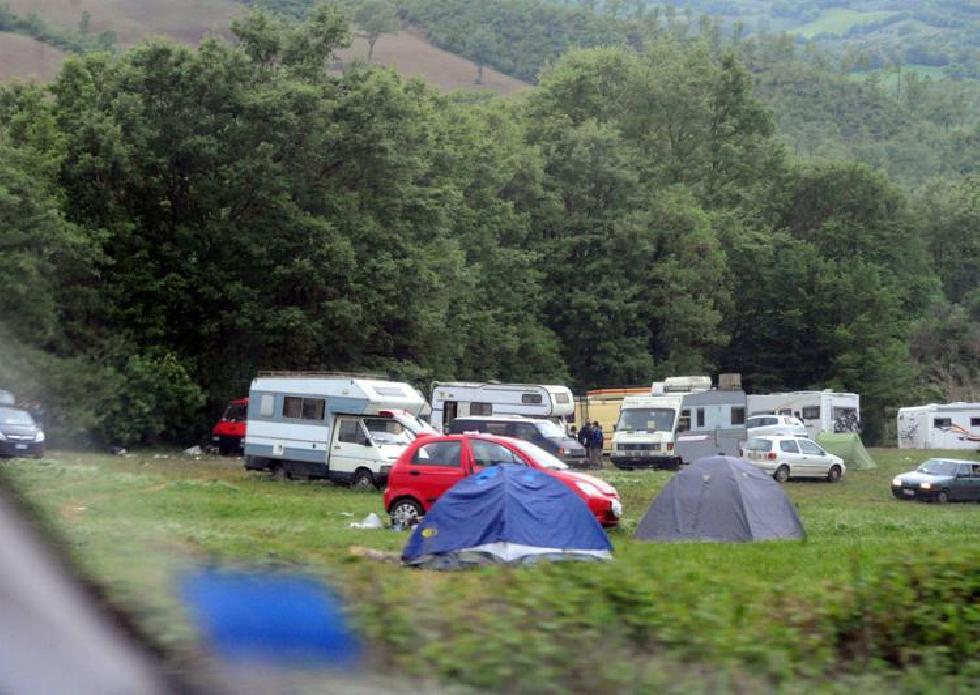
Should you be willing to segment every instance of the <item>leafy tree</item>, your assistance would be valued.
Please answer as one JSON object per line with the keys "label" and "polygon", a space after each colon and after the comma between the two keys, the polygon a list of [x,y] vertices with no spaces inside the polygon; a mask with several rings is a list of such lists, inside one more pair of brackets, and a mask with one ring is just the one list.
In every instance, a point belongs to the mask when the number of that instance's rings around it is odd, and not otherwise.
{"label": "leafy tree", "polygon": [[354,20],[358,27],[363,31],[369,47],[368,56],[368,62],[372,61],[374,47],[381,34],[396,32],[399,28],[400,24],[393,5],[389,0],[366,0],[357,7],[354,16]]}

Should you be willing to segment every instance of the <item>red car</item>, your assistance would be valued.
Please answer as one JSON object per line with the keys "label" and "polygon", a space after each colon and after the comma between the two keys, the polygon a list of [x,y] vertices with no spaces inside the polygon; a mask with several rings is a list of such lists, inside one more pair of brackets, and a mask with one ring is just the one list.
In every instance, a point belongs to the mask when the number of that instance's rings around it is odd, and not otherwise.
{"label": "red car", "polygon": [[242,444],[246,431],[248,397],[230,401],[221,418],[212,429],[212,442],[219,450],[222,455],[243,452]]}
{"label": "red car", "polygon": [[572,471],[558,458],[527,441],[505,437],[475,434],[428,437],[414,441],[396,461],[389,475],[383,503],[394,523],[411,524],[426,513],[440,496],[457,482],[486,466],[505,464],[525,465],[540,469],[564,482],[580,496],[603,526],[614,527],[618,525],[622,509],[617,491],[603,480],[586,474]]}

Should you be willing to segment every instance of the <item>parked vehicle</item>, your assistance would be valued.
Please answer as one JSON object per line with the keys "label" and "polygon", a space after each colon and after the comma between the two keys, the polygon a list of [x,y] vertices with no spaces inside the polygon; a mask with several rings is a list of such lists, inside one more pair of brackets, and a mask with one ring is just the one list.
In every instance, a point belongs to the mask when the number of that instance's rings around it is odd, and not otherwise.
{"label": "parked vehicle", "polygon": [[897,418],[897,435],[899,448],[925,449],[948,449],[980,450],[980,403],[929,404],[923,406],[899,408]]}
{"label": "parked vehicle", "polygon": [[567,387],[558,385],[513,384],[465,382],[433,382],[431,396],[431,424],[438,430],[446,432],[456,417],[507,415],[516,415],[540,419],[548,419],[563,427],[572,416],[574,411],[572,392]]}
{"label": "parked vehicle", "polygon": [[768,394],[752,394],[747,397],[748,415],[781,415],[790,416],[802,420],[808,436],[813,440],[821,432],[860,432],[860,395],[852,393],[837,393],[827,389]]}
{"label": "parked vehicle", "polygon": [[603,454],[611,453],[613,445],[612,434],[619,419],[620,411],[623,400],[628,396],[642,396],[649,395],[652,390],[649,386],[637,387],[607,388],[588,391],[585,395],[574,399],[575,405],[573,420],[574,424],[580,429],[587,423],[599,422],[605,434],[603,445]]}
{"label": "parked vehicle", "polygon": [[619,420],[612,438],[611,462],[620,469],[649,468],[677,468],[681,465],[709,455],[722,454],[737,456],[739,445],[747,439],[745,425],[746,397],[737,380],[731,381],[722,388],[713,388],[710,377],[674,377],[654,384],[649,396],[627,396],[622,403]]}
{"label": "parked vehicle", "polygon": [[892,479],[891,487],[893,496],[901,500],[923,500],[940,503],[955,501],[980,501],[980,462],[955,459],[935,458],[924,462],[914,471],[901,474]]}
{"label": "parked vehicle", "polygon": [[809,438],[807,431],[802,421],[794,417],[783,415],[758,415],[750,417],[746,420],[747,436],[750,438],[758,436],[797,436],[805,438]]}
{"label": "parked vehicle", "polygon": [[43,457],[45,449],[45,435],[43,429],[39,427],[28,411],[18,408],[7,406],[0,406],[0,457],[21,457],[32,456],[36,458]]}
{"label": "parked vehicle", "polygon": [[537,420],[521,417],[493,416],[495,417],[458,417],[446,429],[446,434],[457,434],[477,432],[501,436],[514,437],[528,441],[556,456],[570,466],[583,466],[587,464],[586,450],[578,441],[568,436],[563,428],[548,420]]}
{"label": "parked vehicle", "polygon": [[749,439],[742,452],[742,458],[771,475],[781,484],[792,478],[821,478],[833,482],[839,481],[847,470],[842,458],[829,453],[813,441],[793,436],[764,436]]}
{"label": "parked vehicle", "polygon": [[212,441],[222,455],[237,454],[243,452],[243,443],[246,431],[248,398],[241,398],[229,402],[223,414],[212,430]]}
{"label": "parked vehicle", "polygon": [[411,524],[426,513],[440,496],[460,480],[488,466],[507,464],[525,465],[544,471],[565,483],[583,499],[602,526],[612,527],[618,525],[622,510],[620,499],[615,489],[603,480],[586,474],[572,471],[561,460],[526,440],[479,434],[434,436],[416,441],[405,450],[393,466],[384,493],[385,508],[395,524]]}
{"label": "parked vehicle", "polygon": [[367,375],[351,375],[270,372],[261,374],[251,383],[245,441],[245,469],[250,470],[269,470],[279,477],[327,478],[335,482],[365,487],[382,486],[395,460],[416,437],[435,433],[431,427],[417,419],[425,401],[414,388],[405,383],[380,380]]}

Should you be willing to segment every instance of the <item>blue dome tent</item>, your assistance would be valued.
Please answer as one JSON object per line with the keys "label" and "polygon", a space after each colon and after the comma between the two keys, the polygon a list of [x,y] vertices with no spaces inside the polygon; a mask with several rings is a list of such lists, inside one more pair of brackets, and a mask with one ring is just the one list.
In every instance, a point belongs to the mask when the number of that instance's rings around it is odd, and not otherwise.
{"label": "blue dome tent", "polygon": [[443,569],[451,569],[480,564],[527,564],[542,560],[607,560],[611,558],[612,545],[585,502],[563,482],[539,470],[517,465],[492,466],[462,480],[441,496],[414,531],[401,556],[406,565]]}

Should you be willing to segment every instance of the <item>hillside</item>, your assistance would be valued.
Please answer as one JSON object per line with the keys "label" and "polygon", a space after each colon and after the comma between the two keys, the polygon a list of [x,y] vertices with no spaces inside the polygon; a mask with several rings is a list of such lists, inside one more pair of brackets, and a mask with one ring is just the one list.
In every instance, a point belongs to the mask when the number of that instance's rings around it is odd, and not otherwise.
{"label": "hillside", "polygon": [[60,68],[65,55],[63,51],[30,37],[8,32],[0,32],[0,82],[6,82],[15,79],[44,81],[53,77]]}

